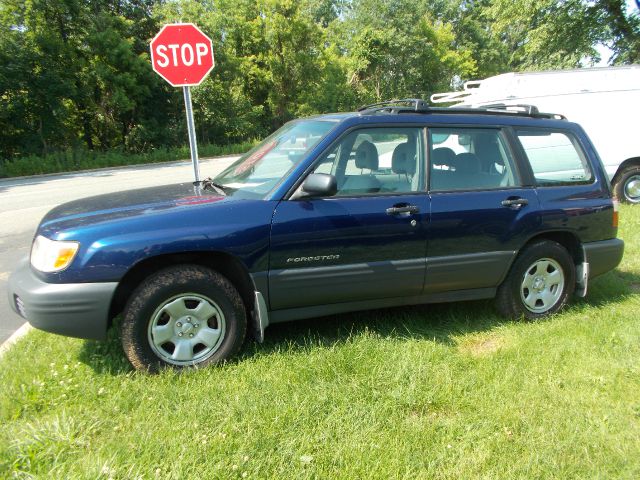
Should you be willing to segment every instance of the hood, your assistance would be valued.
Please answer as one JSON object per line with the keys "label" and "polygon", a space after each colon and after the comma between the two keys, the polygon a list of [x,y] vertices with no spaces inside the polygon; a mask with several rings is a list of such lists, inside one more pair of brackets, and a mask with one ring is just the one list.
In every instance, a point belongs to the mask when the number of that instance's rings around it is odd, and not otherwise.
{"label": "hood", "polygon": [[224,197],[210,190],[196,189],[191,183],[183,183],[124,191],[88,197],[59,205],[46,214],[39,227],[39,231],[53,231],[90,224],[106,222],[111,220],[148,215],[180,209],[191,208],[208,204],[232,201],[232,197]]}

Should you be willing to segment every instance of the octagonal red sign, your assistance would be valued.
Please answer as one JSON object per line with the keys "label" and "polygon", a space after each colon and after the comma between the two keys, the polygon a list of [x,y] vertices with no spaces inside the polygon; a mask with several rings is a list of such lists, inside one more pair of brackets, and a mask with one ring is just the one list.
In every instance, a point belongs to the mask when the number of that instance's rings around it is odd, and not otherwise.
{"label": "octagonal red sign", "polygon": [[152,67],[155,71],[173,86],[194,86],[200,84],[214,67],[214,57],[211,39],[192,23],[166,24],[150,43]]}

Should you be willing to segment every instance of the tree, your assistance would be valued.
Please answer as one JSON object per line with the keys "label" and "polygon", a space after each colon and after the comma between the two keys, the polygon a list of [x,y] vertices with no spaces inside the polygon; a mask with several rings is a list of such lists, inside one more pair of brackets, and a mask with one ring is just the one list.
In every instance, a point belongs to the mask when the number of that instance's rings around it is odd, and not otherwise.
{"label": "tree", "polygon": [[493,23],[493,32],[509,53],[507,67],[512,70],[536,70],[566,68],[578,68],[584,60],[593,61],[599,60],[595,46],[601,36],[598,20],[583,0],[494,0],[486,7],[486,14]]}
{"label": "tree", "polygon": [[358,92],[364,103],[398,97],[428,97],[432,92],[450,88],[453,80],[458,77],[469,78],[477,73],[476,62],[467,46],[457,42],[452,26],[444,17],[444,5],[397,0],[392,2],[379,0],[368,2],[355,2],[347,15],[350,35],[346,37],[345,49],[349,70],[350,83]]}
{"label": "tree", "polygon": [[534,69],[576,68],[586,64],[591,64],[600,60],[595,47],[600,43],[610,46],[614,52],[613,64],[631,63],[640,61],[640,18],[637,13],[632,14],[626,11],[624,0],[598,0],[591,2],[579,0],[492,0],[483,8],[492,25],[493,33],[506,48],[510,55],[507,67],[514,70]]}
{"label": "tree", "polygon": [[[149,1],[132,1],[30,0],[10,0],[0,8],[2,23],[0,34],[1,50],[10,55],[0,68],[2,94],[8,101],[0,110],[0,126],[4,132],[0,144],[0,150],[5,157],[21,153],[42,153],[79,146],[82,142],[87,149],[105,149],[130,146],[130,133],[149,120],[153,124],[154,117],[163,113],[162,102],[151,104],[150,100],[160,100],[153,91],[158,83],[150,67],[145,45],[137,36],[156,28],[148,17]],[[130,20],[122,15],[132,15]]]}
{"label": "tree", "polygon": [[626,9],[624,0],[599,0],[590,8],[602,16],[601,22],[604,27],[605,34],[603,39],[603,43],[608,44],[614,53],[612,60],[613,64],[631,64],[640,62],[640,14],[638,11],[631,13]]}
{"label": "tree", "polygon": [[0,5],[0,152],[3,158],[75,148],[141,151],[187,143],[182,92],[168,85],[151,70],[147,44],[162,24],[188,20],[197,24],[212,37],[217,66],[201,86],[193,89],[194,109],[200,142],[226,143],[260,137],[294,117],[322,112],[349,110],[364,104],[396,97],[428,97],[431,93],[459,86],[463,81],[511,71],[581,67],[599,60],[596,45],[605,44],[613,50],[612,64],[640,63],[640,16],[626,9],[624,0],[381,0],[4,0]]}

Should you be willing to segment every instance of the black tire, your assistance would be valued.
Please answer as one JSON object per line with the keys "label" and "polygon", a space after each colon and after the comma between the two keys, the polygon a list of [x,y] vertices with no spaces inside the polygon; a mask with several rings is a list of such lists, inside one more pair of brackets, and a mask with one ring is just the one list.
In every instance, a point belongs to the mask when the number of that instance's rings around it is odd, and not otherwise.
{"label": "black tire", "polygon": [[640,184],[640,166],[634,165],[626,168],[621,172],[619,177],[614,184],[614,192],[615,196],[619,201],[627,203],[636,204],[640,204],[640,193],[637,188]]}
{"label": "black tire", "polygon": [[[179,265],[162,270],[150,276],[133,292],[125,308],[121,332],[123,350],[135,369],[155,372],[164,367],[201,367],[227,360],[238,352],[245,338],[247,322],[244,304],[238,292],[228,279],[213,270],[197,265]],[[171,335],[171,339],[163,340],[166,335]],[[197,343],[201,337],[203,343]]]}
{"label": "black tire", "polygon": [[[504,316],[510,318],[524,318],[530,320],[536,320],[558,312],[568,303],[575,289],[576,278],[575,265],[571,256],[563,246],[556,242],[548,240],[541,240],[530,244],[523,249],[514,262],[506,278],[498,289],[495,301],[497,310]],[[558,282],[561,275],[562,285]]]}

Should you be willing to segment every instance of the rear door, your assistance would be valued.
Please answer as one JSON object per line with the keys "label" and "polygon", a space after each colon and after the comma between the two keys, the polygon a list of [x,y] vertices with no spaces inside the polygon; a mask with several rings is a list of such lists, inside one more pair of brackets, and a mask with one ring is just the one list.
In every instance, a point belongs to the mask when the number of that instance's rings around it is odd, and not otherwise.
{"label": "rear door", "polygon": [[431,201],[431,217],[428,229],[428,256],[425,286],[425,293],[496,287],[504,278],[518,249],[537,229],[540,223],[538,199],[534,187],[525,183],[509,146],[508,132],[498,128],[478,128],[470,127],[440,127],[428,129],[429,190]]}
{"label": "rear door", "polygon": [[333,174],[337,177],[338,193],[333,197],[290,200],[283,200],[275,210],[272,225],[269,281],[270,308],[274,310],[417,295],[422,293],[425,272],[426,234],[429,212],[429,202],[424,183],[424,128],[400,127],[357,129],[346,134],[314,165],[313,172]]}

